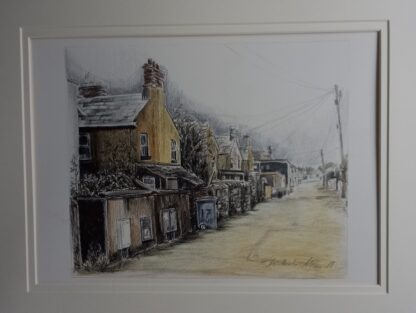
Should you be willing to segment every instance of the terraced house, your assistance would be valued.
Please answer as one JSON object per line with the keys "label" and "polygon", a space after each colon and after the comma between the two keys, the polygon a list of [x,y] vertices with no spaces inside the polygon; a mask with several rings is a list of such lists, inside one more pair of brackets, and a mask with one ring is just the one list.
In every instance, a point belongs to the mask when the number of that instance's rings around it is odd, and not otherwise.
{"label": "terraced house", "polygon": [[94,84],[87,84],[80,87],[80,97],[78,101],[79,125],[79,133],[80,137],[79,154],[81,169],[87,171],[130,163],[143,162],[151,163],[180,164],[181,159],[179,134],[165,105],[165,95],[163,87],[163,81],[154,79],[162,74],[158,65],[151,60],[144,65],[145,83],[143,87],[143,93],[132,94],[110,95],[105,91],[104,87]]}
{"label": "terraced house", "polygon": [[[76,226],[74,232],[78,243],[77,252],[78,262],[82,263],[98,251],[110,259],[121,254],[130,254],[166,241],[178,238],[189,232],[191,228],[191,219],[189,194],[192,189],[202,185],[203,181],[188,171],[181,167],[180,136],[165,105],[164,74],[157,63],[150,59],[143,66],[144,78],[143,93],[110,95],[100,84],[85,84],[79,87],[78,109],[79,121],[79,164],[81,179],[90,175],[98,175],[103,171],[128,172],[128,187],[110,187],[105,190],[95,190],[93,194],[81,194],[78,198],[78,209],[75,214]],[[106,173],[106,180],[110,179]]]}

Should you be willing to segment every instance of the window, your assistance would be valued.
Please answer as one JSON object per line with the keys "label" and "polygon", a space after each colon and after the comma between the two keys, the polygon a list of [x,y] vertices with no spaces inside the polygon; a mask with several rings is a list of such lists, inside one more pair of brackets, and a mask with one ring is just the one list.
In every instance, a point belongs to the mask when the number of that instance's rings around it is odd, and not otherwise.
{"label": "window", "polygon": [[149,155],[149,149],[148,138],[148,134],[146,133],[141,133],[140,136],[140,155],[142,160],[146,160],[150,158]]}
{"label": "window", "polygon": [[142,242],[146,241],[153,240],[152,222],[150,217],[142,217],[140,218],[141,234],[141,240]]}
{"label": "window", "polygon": [[177,144],[175,140],[171,140],[171,162],[173,163],[177,163]]}
{"label": "window", "polygon": [[145,184],[154,189],[156,188],[155,177],[151,176],[143,176],[142,180],[144,184]]}
{"label": "window", "polygon": [[166,189],[171,190],[177,190],[178,188],[178,182],[177,178],[167,178],[166,183]]}
{"label": "window", "polygon": [[91,160],[91,145],[90,134],[86,133],[80,133],[79,136],[79,160],[82,161],[87,161]]}
{"label": "window", "polygon": [[166,209],[163,209],[162,212],[163,230],[166,235],[166,233],[175,232],[177,229],[177,224],[176,213],[176,209],[174,208],[170,208]]}

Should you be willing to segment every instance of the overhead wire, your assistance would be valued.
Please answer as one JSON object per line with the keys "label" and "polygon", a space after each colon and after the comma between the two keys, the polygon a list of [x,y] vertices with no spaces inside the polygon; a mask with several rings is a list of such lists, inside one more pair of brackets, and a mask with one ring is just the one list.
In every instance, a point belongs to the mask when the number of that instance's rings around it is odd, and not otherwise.
{"label": "overhead wire", "polygon": [[[290,138],[296,133],[300,131],[300,130],[304,130],[311,120],[306,121],[308,122],[302,124],[300,127],[297,124],[294,129],[294,130],[291,131],[288,136],[287,135],[284,139],[280,140],[280,143],[284,143],[285,142]],[[316,111],[322,106],[318,105],[312,110],[314,111],[308,113],[312,114],[316,114]]]}
{"label": "overhead wire", "polygon": [[[291,130],[289,134],[283,139],[279,140],[279,145],[283,145],[283,147],[286,147],[285,143],[294,135],[300,131],[303,130],[310,125],[312,121],[315,126],[316,116],[318,110],[323,107],[321,106],[326,102],[324,101],[323,101],[310,110],[307,111],[308,115],[312,115],[314,117],[309,118],[305,123],[302,123],[299,127],[299,124],[296,124],[295,129]],[[299,147],[295,143],[291,143],[290,147],[291,149],[289,150],[283,149],[283,151],[287,151],[285,153],[286,156],[291,155],[295,158],[299,155],[296,151]],[[312,149],[308,151],[314,151],[317,149]],[[306,113],[306,111],[304,111],[302,115]],[[276,126],[272,126],[272,128],[276,128]],[[281,125],[283,124],[278,124]]]}
{"label": "overhead wire", "polygon": [[279,113],[286,109],[300,106],[308,104],[308,103],[320,100],[325,96],[330,93],[332,93],[332,90],[328,92],[324,93],[314,97],[308,99],[293,103],[284,105],[285,106],[281,106],[277,109],[269,111],[265,111],[253,114],[246,115],[248,116],[246,117],[252,118],[258,116],[268,115],[276,113]]}
{"label": "overhead wire", "polygon": [[[288,121],[303,115],[312,111],[315,112],[324,102],[326,97],[332,93],[332,88],[325,88],[319,87],[297,78],[292,75],[293,79],[290,79],[282,77],[281,71],[272,71],[270,67],[280,68],[276,64],[271,62],[263,56],[248,47],[246,48],[251,56],[253,56],[262,63],[267,65],[266,67],[256,64],[251,60],[251,64],[267,73],[273,77],[277,74],[283,80],[301,87],[326,91],[325,93],[314,98],[303,101],[293,105],[287,105],[280,108],[276,111],[259,113],[250,115],[250,117],[256,116],[269,115],[275,112],[280,112],[286,108],[292,107],[294,109],[281,116],[261,123],[249,129],[249,131],[255,131],[261,129],[264,131],[269,131]],[[331,122],[321,148],[326,147],[334,126]],[[250,59],[228,45],[225,45],[229,50],[243,59]],[[301,129],[296,128],[287,135],[281,142],[285,142]],[[307,151],[306,154],[320,152],[320,150]],[[339,149],[339,147],[335,147],[335,149]],[[313,158],[316,159],[319,155]],[[320,101],[316,103],[313,101]]]}
{"label": "overhead wire", "polygon": [[[311,121],[315,122],[316,118],[316,113],[321,106],[318,106],[313,110],[313,114],[314,118],[308,119],[307,123],[303,123],[301,129],[297,126],[295,130],[290,133],[285,139],[279,141],[280,143],[284,143],[287,139],[291,137],[298,131],[302,129],[306,129],[304,128],[309,125]],[[330,126],[328,127],[328,131],[323,135],[321,136],[325,136],[325,138],[323,146],[326,146],[330,137],[331,134],[333,134],[332,129],[334,124],[330,122],[332,121],[332,118],[329,110],[327,111],[328,119],[327,117],[327,122]],[[296,148],[292,153],[294,157],[298,157],[307,154],[312,154],[319,153],[321,149],[317,149],[305,150],[301,152],[296,152]],[[313,156],[310,156],[308,161],[306,163],[310,162],[311,160],[309,159]]]}
{"label": "overhead wire", "polygon": [[[278,71],[273,71],[268,67],[264,67],[254,63],[251,61],[250,63],[256,67],[264,71],[270,75],[271,75],[274,79],[276,75],[280,76],[280,79],[289,83],[291,83],[297,85],[297,86],[310,89],[327,91],[331,89],[332,88],[324,88],[313,86],[309,83],[307,83],[304,81],[297,79],[299,81],[289,79],[282,77],[282,74]],[[229,45],[230,44],[225,44],[224,46],[236,55],[245,60],[247,59],[247,56],[244,56],[234,48]],[[271,63],[265,59],[260,59],[264,62],[261,63],[267,63],[268,65],[272,65],[273,67],[277,67],[277,65],[272,63]],[[259,58],[258,55],[257,58]]]}
{"label": "overhead wire", "polygon": [[320,106],[324,103],[325,98],[330,94],[325,94],[321,99],[322,101],[306,105],[305,106],[281,116],[280,118],[276,118],[272,120],[267,121],[256,127],[251,129],[254,130],[261,129],[270,131],[270,130],[275,128],[285,122],[294,118],[295,118],[299,117],[308,112]]}
{"label": "overhead wire", "polygon": [[[317,86],[303,80],[296,78],[293,74],[291,75],[293,79],[284,79],[287,81],[291,83],[293,83],[301,87],[313,89],[318,90],[322,90],[327,91],[332,88],[325,88]],[[257,58],[261,60],[265,63],[274,67],[278,68],[278,70],[282,70],[283,69],[283,72],[288,73],[283,68],[274,63],[267,59],[263,56],[259,54],[259,53],[248,47],[246,47],[247,50],[254,54]],[[276,72],[281,74],[281,71]]]}

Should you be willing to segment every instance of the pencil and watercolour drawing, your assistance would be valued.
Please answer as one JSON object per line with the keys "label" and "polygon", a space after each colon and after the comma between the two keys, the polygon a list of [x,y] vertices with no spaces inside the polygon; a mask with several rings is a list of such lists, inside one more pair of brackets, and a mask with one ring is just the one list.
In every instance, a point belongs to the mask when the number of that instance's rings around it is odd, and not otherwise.
{"label": "pencil and watercolour drawing", "polygon": [[201,38],[131,39],[125,44],[121,41],[97,41],[80,46],[68,46],[65,51],[68,98],[76,114],[74,136],[76,142],[71,167],[71,213],[74,265],[77,274],[116,272],[138,277],[195,276],[290,278],[341,278],[346,275],[348,202],[348,97],[351,78],[348,66],[349,40],[337,40],[336,35],[303,35],[287,35],[276,38]]}

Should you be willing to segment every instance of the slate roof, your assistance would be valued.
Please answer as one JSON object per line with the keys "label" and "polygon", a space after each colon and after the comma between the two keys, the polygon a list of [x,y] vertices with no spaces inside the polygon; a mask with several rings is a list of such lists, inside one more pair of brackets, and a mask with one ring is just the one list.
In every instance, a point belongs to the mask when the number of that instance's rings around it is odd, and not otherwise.
{"label": "slate roof", "polygon": [[132,189],[128,190],[118,190],[102,192],[99,194],[102,196],[110,198],[125,197],[132,197],[147,196],[152,194],[152,191],[136,189]]}
{"label": "slate roof", "polygon": [[179,165],[175,165],[152,163],[137,163],[137,169],[146,171],[150,173],[163,178],[174,177],[185,180],[195,186],[199,186],[204,184],[204,181],[197,176],[193,173],[187,170]]}
{"label": "slate roof", "polygon": [[78,107],[79,127],[134,127],[137,116],[144,107],[148,100],[147,99],[143,100],[141,94],[123,94],[121,95],[112,95],[100,96],[89,98],[79,98],[78,103]]}
{"label": "slate roof", "polygon": [[230,140],[229,136],[218,136],[216,138],[219,148],[219,153],[222,154],[230,154],[232,150],[234,142]]}
{"label": "slate roof", "polygon": [[123,199],[132,198],[136,198],[149,196],[154,195],[175,194],[182,193],[185,191],[177,190],[156,190],[130,189],[126,189],[124,190],[116,190],[112,191],[100,192],[98,196],[88,196],[78,197],[78,200],[91,200],[110,199],[125,198]]}

